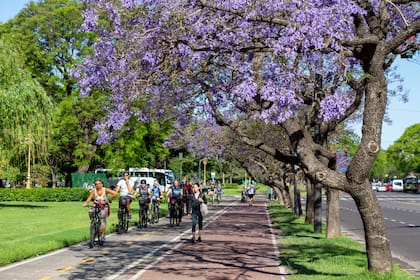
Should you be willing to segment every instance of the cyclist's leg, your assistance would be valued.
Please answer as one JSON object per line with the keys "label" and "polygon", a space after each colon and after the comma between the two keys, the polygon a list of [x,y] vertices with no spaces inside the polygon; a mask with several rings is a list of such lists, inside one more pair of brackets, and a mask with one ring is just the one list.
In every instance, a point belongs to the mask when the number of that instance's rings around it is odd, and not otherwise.
{"label": "cyclist's leg", "polygon": [[194,244],[195,242],[195,236],[196,230],[197,220],[198,216],[197,218],[197,214],[196,212],[192,212],[192,220],[191,218],[192,224],[192,238],[191,240]]}
{"label": "cyclist's leg", "polygon": [[157,221],[157,202],[156,200],[152,200],[152,213],[151,222],[154,223]]}
{"label": "cyclist's leg", "polygon": [[201,213],[197,213],[198,223],[198,241],[201,242],[201,235],[203,228],[203,217]]}
{"label": "cyclist's leg", "polygon": [[101,231],[101,236],[105,237],[106,231],[106,223],[108,212],[108,205],[106,205],[101,211],[101,228],[100,233]]}
{"label": "cyclist's leg", "polygon": [[180,221],[181,223],[183,210],[182,200],[181,199],[178,203],[178,214],[177,212],[178,218],[178,224],[179,226]]}
{"label": "cyclist's leg", "polygon": [[142,228],[143,224],[142,218],[143,220],[143,204],[140,203],[140,200],[139,202],[139,228]]}

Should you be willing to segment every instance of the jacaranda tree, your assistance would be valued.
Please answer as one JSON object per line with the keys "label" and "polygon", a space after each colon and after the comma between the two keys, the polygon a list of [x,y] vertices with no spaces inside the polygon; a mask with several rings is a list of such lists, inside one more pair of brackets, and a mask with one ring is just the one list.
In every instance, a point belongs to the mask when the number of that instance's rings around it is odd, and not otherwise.
{"label": "jacaranda tree", "polygon": [[[353,197],[358,207],[364,226],[369,270],[384,272],[392,270],[390,246],[380,207],[368,181],[368,173],[380,149],[381,128],[388,96],[386,75],[391,75],[390,68],[397,55],[416,48],[411,38],[420,31],[420,23],[416,9],[416,1],[370,0],[349,1],[345,0],[326,1],[314,0],[303,1],[287,0],[260,1],[228,0],[143,0],[85,0],[87,7],[84,13],[84,30],[97,32],[98,38],[94,46],[94,55],[85,59],[83,63],[73,74],[81,79],[81,95],[87,95],[96,89],[105,89],[113,94],[108,106],[109,115],[97,126],[100,134],[98,141],[105,144],[132,116],[142,121],[158,118],[168,111],[175,113],[188,111],[198,118],[211,115],[221,124],[228,126],[246,140],[248,134],[242,129],[243,116],[261,120],[268,124],[277,125],[286,130],[292,149],[292,154],[284,154],[281,150],[266,144],[262,138],[255,145],[283,161],[299,161],[309,177],[329,188],[345,191]],[[352,114],[363,104],[363,122],[361,143],[346,173],[339,173],[329,166],[329,160],[333,155],[323,146],[329,131]],[[180,113],[179,120],[181,126],[185,119]]]}

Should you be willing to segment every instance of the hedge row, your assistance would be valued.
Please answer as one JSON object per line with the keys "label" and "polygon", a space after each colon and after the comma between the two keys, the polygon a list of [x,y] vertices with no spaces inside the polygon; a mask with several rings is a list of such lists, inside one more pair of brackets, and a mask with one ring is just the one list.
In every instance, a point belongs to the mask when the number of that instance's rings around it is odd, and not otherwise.
{"label": "hedge row", "polygon": [[16,201],[39,202],[50,202],[73,201],[83,201],[87,199],[89,193],[86,189],[80,188],[39,188],[23,189],[20,188],[16,189],[0,189],[0,201]]}

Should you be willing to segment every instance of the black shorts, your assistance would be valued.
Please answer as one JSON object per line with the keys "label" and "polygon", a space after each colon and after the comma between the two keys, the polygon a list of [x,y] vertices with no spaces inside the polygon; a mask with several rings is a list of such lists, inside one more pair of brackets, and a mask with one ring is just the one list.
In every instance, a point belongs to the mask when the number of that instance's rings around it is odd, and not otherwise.
{"label": "black shorts", "polygon": [[119,199],[119,207],[122,208],[120,207],[127,204],[127,200],[130,204],[132,200],[132,196],[126,195],[128,196],[120,196]]}
{"label": "black shorts", "polygon": [[254,194],[248,194],[248,196],[251,200],[254,196]]}

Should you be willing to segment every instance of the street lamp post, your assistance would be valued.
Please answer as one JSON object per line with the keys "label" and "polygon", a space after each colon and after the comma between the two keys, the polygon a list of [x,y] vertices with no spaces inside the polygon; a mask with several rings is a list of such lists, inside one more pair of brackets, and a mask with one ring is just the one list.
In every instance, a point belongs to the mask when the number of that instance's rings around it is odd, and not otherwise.
{"label": "street lamp post", "polygon": [[205,159],[201,159],[199,160],[198,175],[198,181],[201,186],[201,162]]}
{"label": "street lamp post", "polygon": [[204,167],[203,182],[205,186],[206,183],[206,171],[207,159],[204,159],[203,163]]}

